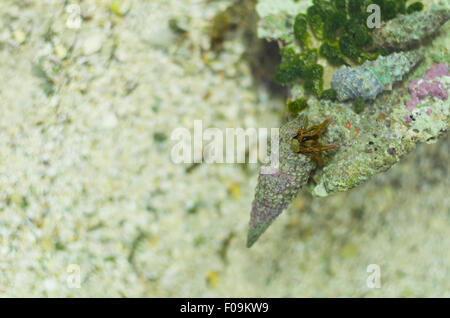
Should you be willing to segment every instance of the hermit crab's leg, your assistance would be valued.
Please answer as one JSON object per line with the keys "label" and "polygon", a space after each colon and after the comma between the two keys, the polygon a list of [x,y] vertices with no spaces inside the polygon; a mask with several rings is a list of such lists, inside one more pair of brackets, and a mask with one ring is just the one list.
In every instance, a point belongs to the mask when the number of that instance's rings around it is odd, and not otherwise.
{"label": "hermit crab's leg", "polygon": [[317,132],[316,132],[314,127],[312,127],[306,130],[303,130],[301,135],[304,137],[311,137],[317,135]]}
{"label": "hermit crab's leg", "polygon": [[320,125],[314,127],[316,127],[317,134],[319,134],[325,129],[329,122],[329,119],[327,119],[323,121]]}
{"label": "hermit crab's leg", "polygon": [[315,142],[315,140],[309,140],[302,142],[300,141],[303,147],[307,147],[312,146]]}
{"label": "hermit crab's leg", "polygon": [[331,145],[323,146],[321,145],[316,148],[317,149],[319,150],[317,151],[325,151],[336,148],[337,147],[339,146],[335,145]]}
{"label": "hermit crab's leg", "polygon": [[316,142],[319,137],[318,135],[314,135],[310,136],[308,135],[300,134],[296,137],[300,143],[304,143],[308,141]]}
{"label": "hermit crab's leg", "polygon": [[313,147],[308,147],[307,150],[307,152],[314,153],[320,152],[321,151],[317,148]]}
{"label": "hermit crab's leg", "polygon": [[324,162],[320,155],[317,153],[311,153],[309,156],[314,160],[316,161],[319,167],[323,167],[324,166]]}
{"label": "hermit crab's leg", "polygon": [[313,126],[303,131],[303,137],[319,135],[322,131],[328,125],[329,121],[327,118],[324,122],[319,125],[315,126]]}

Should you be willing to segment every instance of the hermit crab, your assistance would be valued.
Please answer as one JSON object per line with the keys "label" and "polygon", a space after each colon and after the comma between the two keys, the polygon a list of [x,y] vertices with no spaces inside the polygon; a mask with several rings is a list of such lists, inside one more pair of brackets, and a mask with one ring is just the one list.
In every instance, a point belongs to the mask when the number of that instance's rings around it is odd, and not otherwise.
{"label": "hermit crab", "polygon": [[329,123],[329,119],[325,119],[320,125],[316,125],[306,129],[303,129],[292,127],[298,131],[297,135],[292,139],[291,144],[291,148],[295,153],[300,153],[313,159],[321,168],[324,164],[324,161],[321,155],[323,153],[327,154],[328,150],[333,149],[337,147],[337,145],[323,145],[319,142],[319,138]]}

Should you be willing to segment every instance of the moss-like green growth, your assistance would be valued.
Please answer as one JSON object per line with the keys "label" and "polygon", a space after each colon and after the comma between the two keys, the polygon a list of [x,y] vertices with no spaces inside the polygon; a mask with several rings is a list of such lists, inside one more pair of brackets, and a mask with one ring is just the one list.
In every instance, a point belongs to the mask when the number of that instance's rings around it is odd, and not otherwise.
{"label": "moss-like green growth", "polygon": [[318,11],[324,20],[325,21],[335,10],[335,9],[332,3],[328,0],[313,0],[313,6],[317,8]]}
{"label": "moss-like green growth", "polygon": [[424,7],[424,5],[420,2],[415,2],[408,6],[407,10],[406,10],[408,14],[418,11],[422,11]]}
{"label": "moss-like green growth", "polygon": [[308,8],[307,13],[307,22],[311,29],[315,37],[319,39],[323,39],[324,27],[324,21],[316,6],[312,6]]}
{"label": "moss-like green growth", "polygon": [[285,47],[280,50],[280,54],[283,60],[290,61],[295,59],[298,55],[295,50],[294,47]]}
{"label": "moss-like green growth", "polygon": [[338,11],[340,12],[335,12],[331,14],[325,22],[324,27],[324,37],[329,40],[333,40],[332,41],[336,40],[336,34],[344,28],[347,22],[347,17],[346,12]]}
{"label": "moss-like green growth", "polygon": [[321,45],[320,50],[320,54],[324,57],[332,64],[336,66],[343,65],[344,61],[341,56],[341,53],[338,46],[330,44],[326,42]]}
{"label": "moss-like green growth", "polygon": [[[324,71],[322,66],[317,63],[318,57],[318,53],[317,49],[306,50],[306,51],[299,54],[291,47],[286,47],[281,50],[282,61],[278,67],[275,75],[275,79],[278,83],[283,84],[289,83],[299,79],[304,79],[317,80],[322,79]],[[319,93],[322,91],[314,89],[309,91]],[[317,88],[321,86],[316,83],[315,87]]]}
{"label": "moss-like green growth", "polygon": [[361,0],[349,0],[348,3],[348,11],[351,17],[352,16],[356,16],[360,14],[361,14],[362,10],[363,2],[365,1]]}
{"label": "moss-like green growth", "polygon": [[406,14],[406,4],[407,0],[397,0],[396,3],[396,8],[397,14]]}
{"label": "moss-like green growth", "polygon": [[358,60],[358,59],[361,55],[361,50],[354,44],[353,39],[350,35],[343,35],[339,40],[339,47],[342,54],[347,57],[353,60]]}
{"label": "moss-like green growth", "polygon": [[311,49],[301,53],[301,55],[300,55],[306,65],[309,66],[316,64],[318,60],[318,53],[317,49]]}
{"label": "moss-like green growth", "polygon": [[334,6],[337,10],[344,11],[346,11],[346,0],[332,0],[332,2]]}
{"label": "moss-like green growth", "polygon": [[307,107],[307,99],[303,97],[298,99],[297,99],[288,103],[287,105],[289,112],[295,115],[302,111],[303,110]]}
{"label": "moss-like green growth", "polygon": [[[331,63],[335,65],[340,65],[344,63],[343,57],[349,58],[355,62],[361,63],[368,59],[365,54],[361,54],[364,48],[369,46],[373,41],[369,30],[366,26],[366,20],[369,13],[364,9],[373,1],[365,0],[349,0],[347,5],[347,1],[343,0],[314,0],[312,6],[307,9],[306,18],[307,22],[315,37],[328,43],[323,43],[320,48],[320,53]],[[375,0],[382,8],[389,7],[394,16],[400,11],[404,10],[405,0],[401,0],[397,2],[390,0]],[[339,48],[334,45],[339,43]]]}
{"label": "moss-like green growth", "polygon": [[282,62],[278,67],[276,72],[275,75],[275,81],[280,84],[284,84],[292,82],[297,78],[297,74],[294,70],[288,63],[284,62]]}
{"label": "moss-like green growth", "polygon": [[312,64],[314,65],[307,66],[305,72],[305,78],[307,79],[311,78],[312,79],[320,79],[322,78],[324,73],[324,69],[322,65],[318,64]]}
{"label": "moss-like green growth", "polygon": [[303,49],[307,49],[309,46],[309,35],[307,27],[307,18],[305,14],[299,13],[296,17],[294,25],[294,35],[296,39],[300,44]]}
{"label": "moss-like green growth", "polygon": [[363,111],[365,107],[365,103],[363,98],[357,98],[354,103],[354,109],[355,113],[359,114],[359,113],[363,112]]}
{"label": "moss-like green growth", "polygon": [[304,88],[305,92],[310,93],[318,97],[320,96],[323,90],[323,80],[322,78],[318,79],[308,78],[310,79],[306,79],[304,83]]}
{"label": "moss-like green growth", "polygon": [[307,66],[305,70],[305,77],[304,86],[305,92],[310,93],[318,97],[320,96],[323,90],[323,78],[324,70],[323,66],[322,66],[318,64],[312,64],[314,65]]}
{"label": "moss-like green growth", "polygon": [[294,52],[296,51],[291,47],[286,47],[281,50],[282,61],[278,67],[275,75],[275,79],[279,84],[284,84],[292,82],[298,78],[304,77],[305,68],[305,64],[299,53]]}
{"label": "moss-like green growth", "polygon": [[346,28],[347,34],[351,40],[352,43],[358,47],[362,47],[371,43],[372,39],[368,33],[367,28],[361,24],[355,23],[350,23],[352,24],[348,24]]}
{"label": "moss-like green growth", "polygon": [[329,100],[333,101],[336,100],[337,96],[337,95],[336,91],[332,88],[325,90],[321,93],[320,98],[321,99],[325,100]]}
{"label": "moss-like green growth", "polygon": [[384,20],[390,20],[396,17],[398,8],[396,2],[399,0],[392,1],[394,0],[385,0],[384,3],[384,11],[383,9],[384,15]]}

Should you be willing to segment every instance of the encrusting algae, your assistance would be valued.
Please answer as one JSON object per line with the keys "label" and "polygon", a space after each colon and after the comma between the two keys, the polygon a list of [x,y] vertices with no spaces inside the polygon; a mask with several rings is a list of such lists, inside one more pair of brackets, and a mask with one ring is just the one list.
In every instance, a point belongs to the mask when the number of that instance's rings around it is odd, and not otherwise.
{"label": "encrusting algae", "polygon": [[422,12],[417,12],[407,15],[401,15],[397,18],[384,23],[379,29],[375,29],[372,34],[374,47],[381,47],[393,51],[402,51],[417,47],[421,43],[433,37],[438,32],[442,25],[450,19],[450,10],[432,10],[434,11]]}

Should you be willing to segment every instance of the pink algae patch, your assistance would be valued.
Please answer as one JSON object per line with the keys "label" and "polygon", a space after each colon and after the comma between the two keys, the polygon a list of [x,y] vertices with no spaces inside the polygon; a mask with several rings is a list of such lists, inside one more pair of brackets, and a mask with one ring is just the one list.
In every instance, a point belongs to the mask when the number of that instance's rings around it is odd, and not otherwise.
{"label": "pink algae patch", "polygon": [[[415,79],[409,83],[408,87],[411,94],[411,99],[405,104],[410,112],[416,108],[417,104],[421,101],[426,97],[436,97],[442,100],[447,100],[449,95],[448,94],[448,88],[443,83],[439,81],[439,78],[443,76],[450,76],[450,74],[448,70],[448,66],[444,63],[438,63],[440,64],[433,65],[427,72],[422,79]],[[427,114],[430,116],[432,109],[427,110]],[[405,118],[408,122],[407,116],[409,119],[409,116],[405,114]]]}
{"label": "pink algae patch", "polygon": [[427,72],[424,77],[424,79],[429,80],[435,79],[436,77],[449,76],[450,74],[448,71],[448,68],[446,64],[444,63],[440,63],[431,67]]}

